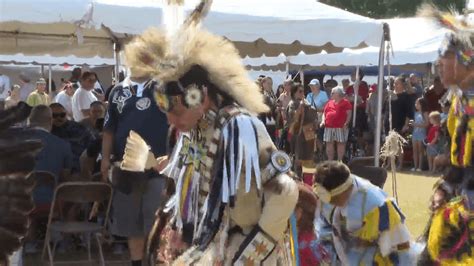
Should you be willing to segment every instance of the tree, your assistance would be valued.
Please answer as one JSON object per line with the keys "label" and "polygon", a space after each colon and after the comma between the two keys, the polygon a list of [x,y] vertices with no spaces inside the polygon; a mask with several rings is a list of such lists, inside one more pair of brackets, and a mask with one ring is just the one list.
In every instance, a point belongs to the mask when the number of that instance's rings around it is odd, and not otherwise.
{"label": "tree", "polygon": [[[422,3],[427,1],[425,0],[320,0],[320,2],[340,8],[354,13],[373,18],[407,17],[416,15],[417,10]],[[460,12],[465,8],[467,0],[432,0],[432,2],[441,9],[453,9]]]}

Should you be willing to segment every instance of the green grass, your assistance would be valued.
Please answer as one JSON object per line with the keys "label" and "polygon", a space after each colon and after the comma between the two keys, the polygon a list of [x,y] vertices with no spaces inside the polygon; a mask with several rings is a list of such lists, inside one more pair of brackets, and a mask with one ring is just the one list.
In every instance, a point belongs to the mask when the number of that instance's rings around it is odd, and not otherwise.
{"label": "green grass", "polygon": [[[420,235],[421,235],[425,227],[429,217],[429,212],[428,208],[429,204],[429,200],[432,194],[434,185],[438,178],[420,173],[415,174],[411,172],[400,172],[396,174],[398,200],[399,206],[406,217],[406,222],[413,239],[415,239]],[[387,180],[383,189],[391,196],[393,197],[391,172],[389,172]]]}

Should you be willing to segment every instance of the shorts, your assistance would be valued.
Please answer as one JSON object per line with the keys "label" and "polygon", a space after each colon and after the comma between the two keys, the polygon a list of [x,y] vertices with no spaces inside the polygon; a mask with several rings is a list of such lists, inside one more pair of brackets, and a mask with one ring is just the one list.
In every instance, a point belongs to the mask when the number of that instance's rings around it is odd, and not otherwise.
{"label": "shorts", "polygon": [[440,154],[440,150],[438,149],[437,145],[427,145],[426,150],[428,156],[432,156],[433,157]]}
{"label": "shorts", "polygon": [[129,194],[125,194],[116,189],[115,188],[112,203],[112,223],[111,230],[114,235],[125,237],[144,237],[150,232],[155,220],[155,214],[164,199],[163,192],[165,188],[166,179],[162,177],[158,177],[149,179],[143,189],[143,192],[135,191]]}
{"label": "shorts", "polygon": [[342,143],[347,142],[349,133],[349,129],[345,128],[325,128],[324,135],[324,141],[327,142],[334,142],[334,141]]}
{"label": "shorts", "polygon": [[422,141],[426,139],[426,131],[424,130],[420,130],[417,128],[416,127],[413,131],[412,136],[412,141]]}

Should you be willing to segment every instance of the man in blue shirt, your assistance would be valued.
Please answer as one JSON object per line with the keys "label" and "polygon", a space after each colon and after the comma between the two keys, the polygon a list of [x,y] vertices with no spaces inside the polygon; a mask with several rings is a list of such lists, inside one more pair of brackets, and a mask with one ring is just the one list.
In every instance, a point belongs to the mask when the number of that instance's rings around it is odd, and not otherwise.
{"label": "man in blue shirt", "polygon": [[322,112],[325,105],[328,101],[329,100],[327,95],[325,91],[321,91],[320,88],[320,83],[318,79],[312,79],[309,84],[310,89],[311,87],[311,92],[307,95],[306,100],[314,107],[319,111],[317,112]]}
{"label": "man in blue shirt", "polygon": [[[105,117],[102,147],[102,156],[101,169],[103,180],[107,181],[108,173],[111,163],[121,162],[125,149],[127,138],[132,130],[141,136],[150,147],[153,154],[157,157],[165,155],[168,126],[166,115],[158,109],[153,93],[156,82],[152,81],[147,78],[136,78],[132,80],[127,78],[112,91],[109,97],[109,106]],[[112,234],[127,237],[132,261],[132,265],[140,265],[143,258],[145,238],[151,230],[155,217],[155,213],[163,199],[162,194],[165,184],[165,178],[152,170],[130,176],[126,174],[121,178],[113,179],[115,190],[113,199],[112,228]]]}
{"label": "man in blue shirt", "polygon": [[[320,83],[318,79],[312,79],[309,84],[311,91],[306,98],[310,105],[317,109],[318,113],[318,120],[316,124],[320,125],[324,108],[324,107],[329,100],[326,91],[322,90]],[[317,141],[316,143],[318,152],[321,152],[323,149],[323,144],[324,128],[322,127],[317,130]]]}
{"label": "man in blue shirt", "polygon": [[[36,157],[35,171],[46,171],[54,175],[56,183],[67,180],[71,172],[73,157],[70,145],[68,142],[50,133],[52,126],[52,110],[47,106],[43,105],[34,106],[29,118],[29,125],[31,129],[29,133],[32,139],[39,139],[43,143],[43,147]],[[50,187],[36,187],[34,193],[34,199],[36,204],[51,203],[53,194],[53,192]]]}

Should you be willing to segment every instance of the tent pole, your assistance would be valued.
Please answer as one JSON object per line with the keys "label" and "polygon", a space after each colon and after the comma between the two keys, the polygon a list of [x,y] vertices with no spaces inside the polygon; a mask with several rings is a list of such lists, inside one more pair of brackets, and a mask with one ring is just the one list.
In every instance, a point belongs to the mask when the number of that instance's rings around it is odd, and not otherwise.
{"label": "tent pole", "polygon": [[379,53],[379,60],[378,64],[379,68],[377,93],[378,91],[376,122],[375,139],[374,152],[374,156],[375,158],[374,165],[379,168],[380,160],[380,151],[382,123],[382,110],[384,90],[383,86],[384,76],[384,70],[385,48],[385,24],[384,27],[384,33],[382,37]]}
{"label": "tent pole", "polygon": [[114,45],[114,54],[115,60],[114,73],[115,79],[118,85],[119,70],[120,64],[120,46],[119,44],[115,42]]}
{"label": "tent pole", "polygon": [[289,73],[289,62],[287,57],[287,60],[285,62],[285,67],[286,77],[288,77]]}
{"label": "tent pole", "polygon": [[39,65],[41,66],[41,76],[44,77],[45,76],[44,73],[44,65],[43,64]]}
{"label": "tent pole", "polygon": [[300,80],[302,85],[304,86],[305,78],[304,73],[304,69],[302,66],[300,74]]}
{"label": "tent pole", "polygon": [[48,96],[49,94],[51,98],[52,79],[52,67],[50,63],[48,66]]}
{"label": "tent pole", "polygon": [[359,66],[356,67],[355,83],[353,84],[354,94],[353,106],[352,121],[352,127],[355,128],[356,124],[357,105],[358,91],[360,82],[359,81]]}

